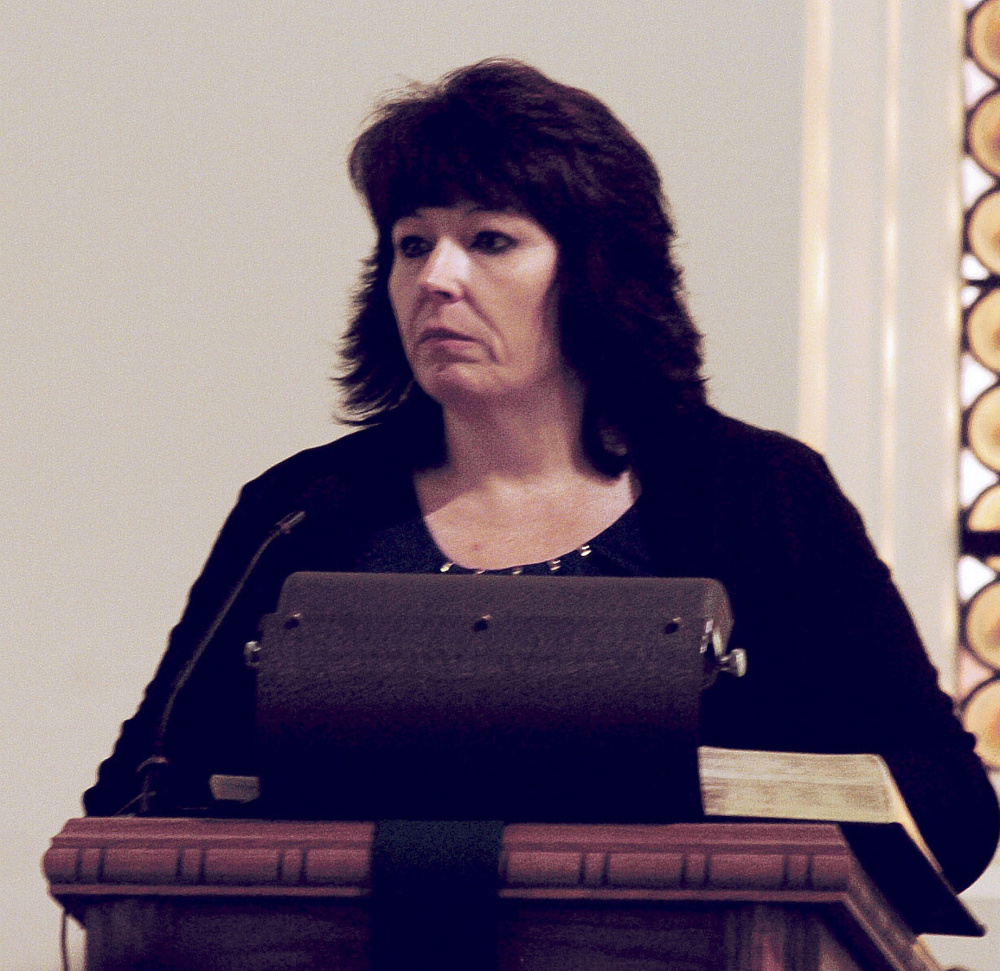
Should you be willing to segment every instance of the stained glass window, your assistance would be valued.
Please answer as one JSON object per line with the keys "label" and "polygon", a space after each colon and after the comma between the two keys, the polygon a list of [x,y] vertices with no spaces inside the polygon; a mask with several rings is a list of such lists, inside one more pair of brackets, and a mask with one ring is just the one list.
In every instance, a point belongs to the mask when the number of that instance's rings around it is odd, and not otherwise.
{"label": "stained glass window", "polygon": [[964,67],[965,115],[965,153],[962,163],[962,193],[965,210],[965,228],[961,266],[962,280],[963,337],[960,382],[963,429],[960,469],[960,558],[958,566],[958,590],[961,606],[961,642],[959,647],[958,696],[966,726],[977,735],[979,755],[994,769],[1000,769],[1000,519],[1000,79],[1000,0],[967,3],[967,47]]}

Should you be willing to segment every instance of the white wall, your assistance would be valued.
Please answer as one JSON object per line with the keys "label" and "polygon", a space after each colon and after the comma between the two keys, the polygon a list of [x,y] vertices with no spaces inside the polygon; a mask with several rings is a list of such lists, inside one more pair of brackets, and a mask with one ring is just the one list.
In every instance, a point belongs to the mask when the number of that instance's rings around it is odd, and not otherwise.
{"label": "white wall", "polygon": [[[2,662],[0,789],[0,970],[32,971],[57,967],[58,909],[46,898],[37,860],[65,818],[79,813],[78,799],[148,680],[193,579],[240,484],[276,460],[335,435],[327,376],[355,269],[372,238],[343,171],[346,152],[376,94],[409,78],[431,79],[448,69],[495,53],[521,57],[608,100],[660,161],[677,220],[693,310],[706,334],[713,400],[741,417],[794,433],[801,421],[799,357],[799,279],[805,38],[825,7],[838,25],[826,102],[834,136],[858,69],[884,71],[889,48],[858,41],[891,22],[891,0],[866,5],[839,0],[581,0],[570,6],[531,0],[378,0],[361,5],[335,0],[107,0],[35,0],[0,5],[0,325],[3,331],[0,479],[0,658]],[[923,336],[898,366],[898,407],[886,410],[881,389],[858,403],[823,397],[818,425],[850,490],[880,529],[887,518],[883,480],[906,481],[916,451],[884,444],[930,437],[934,471],[894,518],[896,563],[924,607],[918,618],[939,659],[949,651],[951,531],[948,384],[950,291],[940,276],[953,242],[946,189],[927,210],[914,203],[905,210],[920,239],[933,239],[934,277],[908,252],[887,263],[875,228],[858,216],[850,231],[819,230],[842,255],[858,239],[878,261],[875,286],[859,296],[871,312],[856,319],[836,300],[811,306],[825,328],[819,355],[834,378],[853,330],[878,347],[885,275],[930,289],[913,299]],[[898,72],[911,122],[919,117],[917,88],[939,93],[931,117],[948,119],[955,24],[937,0],[911,0],[900,27],[907,53]],[[907,131],[898,148],[904,203],[950,177],[949,141],[930,119]],[[839,219],[858,184],[878,202],[898,185],[878,151],[845,174],[843,154],[822,196]],[[927,410],[909,378],[928,367],[939,376],[934,416],[913,427],[909,415]],[[860,461],[837,429],[861,426],[849,409],[861,409],[878,462]],[[866,136],[885,146],[878,105],[894,97],[873,83]],[[870,388],[886,388],[877,353],[863,362]],[[886,414],[900,414],[899,435],[886,439],[879,424]]]}

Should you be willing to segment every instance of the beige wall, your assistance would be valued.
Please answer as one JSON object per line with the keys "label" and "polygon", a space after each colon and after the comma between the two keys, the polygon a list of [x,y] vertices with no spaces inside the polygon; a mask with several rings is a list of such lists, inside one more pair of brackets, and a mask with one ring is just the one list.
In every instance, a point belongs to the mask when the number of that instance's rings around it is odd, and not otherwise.
{"label": "beige wall", "polygon": [[[912,0],[899,33],[916,43],[897,71],[909,126],[897,171],[883,151],[844,153],[843,138],[855,138],[838,112],[861,69],[882,78],[891,46],[861,40],[892,36],[889,0],[870,4],[871,25],[844,0],[678,0],[583,0],[571,5],[525,0],[380,0],[361,5],[334,0],[109,0],[37,0],[0,6],[0,324],[3,328],[0,495],[2,697],[0,775],[0,971],[56,968],[58,910],[46,899],[37,860],[64,819],[79,812],[78,798],[148,680],[187,591],[240,484],[282,456],[335,435],[327,377],[352,278],[371,236],[343,172],[344,154],[373,98],[385,88],[494,54],[512,54],[604,97],[657,155],[674,207],[693,310],[707,336],[713,401],[744,418],[794,433],[800,424],[800,245],[813,239],[845,259],[856,245],[881,268],[863,293],[843,262],[825,263],[829,289],[855,300],[802,303],[801,318],[822,322],[819,355],[831,377],[818,425],[850,489],[882,531],[887,506],[882,483],[915,461],[907,436],[931,444],[932,468],[888,535],[935,656],[947,662],[950,631],[949,411],[950,293],[940,274],[953,244],[948,189],[906,217],[936,261],[934,275],[906,252],[886,276],[879,217],[852,202],[904,185],[907,200],[948,180],[952,161],[948,121],[956,28],[940,0]],[[808,89],[842,154],[824,189],[807,164],[805,186],[838,218],[801,236],[803,102]],[[907,340],[897,396],[888,398],[879,355],[886,286],[902,274],[930,292],[912,297],[921,337]],[[858,124],[880,146],[891,93],[875,84],[863,103],[876,106]],[[832,56],[825,89],[803,65],[806,40],[819,38]],[[938,379],[931,415],[909,379],[928,360]],[[863,370],[871,393],[839,395],[844,367]],[[885,414],[901,414],[897,448],[886,462]],[[875,465],[850,441],[849,428],[865,428]],[[815,34],[824,12],[836,15],[831,35]],[[844,358],[861,334],[868,356]],[[936,98],[929,114],[923,87]]]}

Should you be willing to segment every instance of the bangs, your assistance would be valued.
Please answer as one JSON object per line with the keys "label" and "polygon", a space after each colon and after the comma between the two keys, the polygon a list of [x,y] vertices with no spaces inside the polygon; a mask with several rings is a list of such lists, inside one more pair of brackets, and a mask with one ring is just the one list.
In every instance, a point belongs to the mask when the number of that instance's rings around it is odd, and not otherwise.
{"label": "bangs", "polygon": [[513,118],[485,118],[465,104],[453,102],[429,113],[423,105],[415,116],[376,123],[356,146],[351,166],[354,183],[366,200],[379,230],[386,233],[396,221],[422,207],[447,206],[466,200],[496,210],[513,209],[540,218],[545,185],[553,180],[542,177],[545,167],[532,147],[521,143]]}

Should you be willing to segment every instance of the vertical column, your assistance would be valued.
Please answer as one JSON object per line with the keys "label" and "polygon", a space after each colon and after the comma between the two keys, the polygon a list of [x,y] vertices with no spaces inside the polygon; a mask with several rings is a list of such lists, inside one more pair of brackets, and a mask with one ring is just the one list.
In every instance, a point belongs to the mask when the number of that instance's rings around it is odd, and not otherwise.
{"label": "vertical column", "polygon": [[807,19],[800,300],[801,305],[799,426],[802,436],[825,453],[844,488],[861,510],[882,556],[891,564],[947,687],[953,684],[955,629],[954,566],[955,544],[957,282],[955,268],[960,221],[956,176],[960,123],[959,83],[961,12],[929,0],[810,0]]}

